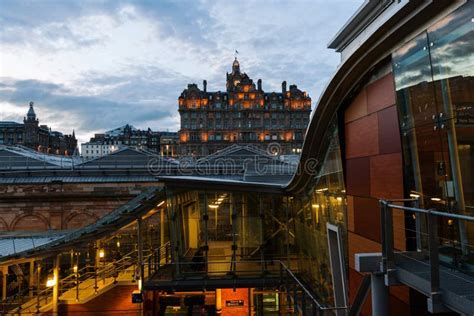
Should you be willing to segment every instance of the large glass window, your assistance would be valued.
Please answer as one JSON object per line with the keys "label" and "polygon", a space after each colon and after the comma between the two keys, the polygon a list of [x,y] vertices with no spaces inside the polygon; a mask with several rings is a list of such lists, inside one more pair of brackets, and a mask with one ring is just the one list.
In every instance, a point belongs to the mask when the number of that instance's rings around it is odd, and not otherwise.
{"label": "large glass window", "polygon": [[[406,190],[413,196],[419,196],[421,207],[430,208],[464,214],[474,214],[474,52],[474,3],[468,2],[453,13],[435,24],[393,53],[393,65],[404,154]],[[469,227],[464,223],[457,223],[443,218],[440,222],[440,232],[444,244],[440,250],[440,254],[449,256],[448,263],[459,265],[458,258],[468,258],[469,246],[472,242],[474,227]]]}
{"label": "large glass window", "polygon": [[[336,225],[341,228],[343,244],[347,244],[346,198],[337,126],[335,118],[327,131],[327,136],[323,140],[325,149],[318,158],[318,167],[312,182],[309,186],[306,194],[293,200],[293,210],[295,217],[295,231],[299,254],[298,258],[299,266],[299,272],[310,285],[324,303],[333,305],[333,294],[327,234],[327,223]],[[347,253],[347,249],[343,251]]]}
{"label": "large glass window", "polygon": [[222,191],[187,191],[183,192],[173,192],[168,199],[172,245],[174,252],[174,261],[180,268],[179,273],[184,274],[207,273],[211,276],[233,273],[238,275],[242,273],[258,275],[264,270],[276,269],[278,265],[266,265],[270,260],[280,260],[291,266],[294,259],[291,255],[294,250],[294,231],[284,223],[292,222],[289,218],[288,200],[285,196],[259,193],[245,193]]}

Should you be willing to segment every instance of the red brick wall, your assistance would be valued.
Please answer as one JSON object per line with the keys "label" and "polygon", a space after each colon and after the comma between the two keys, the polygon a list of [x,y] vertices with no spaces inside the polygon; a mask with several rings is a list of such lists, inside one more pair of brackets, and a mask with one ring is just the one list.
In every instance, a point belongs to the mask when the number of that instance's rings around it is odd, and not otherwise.
{"label": "red brick wall", "polygon": [[157,183],[81,183],[69,184],[40,184],[18,185],[0,185],[0,231],[13,231],[18,230],[43,231],[49,229],[67,229],[80,227],[94,222],[99,218],[127,202],[150,186],[157,186]]}
{"label": "red brick wall", "polygon": [[[403,173],[401,144],[393,79],[393,75],[389,73],[380,77],[363,87],[353,101],[344,112],[345,136],[345,152],[346,190],[348,197],[348,241],[350,270],[349,275],[350,297],[353,298],[359,286],[362,276],[354,270],[354,254],[362,252],[380,252],[380,213],[378,200],[382,198],[403,198]],[[400,309],[392,309],[392,315],[408,315],[408,288],[404,287],[391,288],[392,301],[397,300]],[[404,224],[403,214],[394,213],[395,239],[395,246],[399,249],[405,249]],[[371,315],[370,298],[364,307],[364,315]]]}

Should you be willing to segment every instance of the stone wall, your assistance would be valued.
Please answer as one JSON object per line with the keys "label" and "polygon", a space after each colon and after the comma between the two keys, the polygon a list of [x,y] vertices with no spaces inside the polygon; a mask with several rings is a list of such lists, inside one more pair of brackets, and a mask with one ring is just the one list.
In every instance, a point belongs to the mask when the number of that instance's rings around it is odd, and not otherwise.
{"label": "stone wall", "polygon": [[56,230],[77,228],[88,225],[127,202],[151,186],[159,186],[159,183],[134,183],[53,183],[0,185],[0,232],[9,231],[42,231],[50,229]]}

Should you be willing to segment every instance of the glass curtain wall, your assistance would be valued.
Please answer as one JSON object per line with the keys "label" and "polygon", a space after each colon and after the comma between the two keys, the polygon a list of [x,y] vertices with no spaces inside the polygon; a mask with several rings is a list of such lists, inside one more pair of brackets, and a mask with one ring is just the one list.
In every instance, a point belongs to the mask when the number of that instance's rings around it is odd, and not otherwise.
{"label": "glass curtain wall", "polygon": [[[421,208],[431,208],[464,214],[474,215],[474,44],[474,2],[468,2],[453,13],[435,24],[393,53],[393,66],[402,136],[405,168],[405,185],[412,197],[419,197]],[[468,227],[468,224],[440,218],[440,234],[446,246],[440,249],[440,254],[448,257],[448,262],[457,265],[459,260],[472,261],[470,245],[474,244],[473,227]]]}
{"label": "glass curtain wall", "polygon": [[[333,293],[327,234],[327,223],[338,225],[342,234],[343,245],[347,245],[347,226],[346,197],[337,124],[337,116],[332,122],[323,141],[325,150],[317,157],[318,161],[311,184],[307,186],[308,191],[301,196],[295,197],[292,204],[295,221],[296,242],[298,246],[298,254],[299,272],[305,281],[309,284],[324,303],[330,305],[334,305]],[[344,249],[345,259],[347,264],[347,249]]]}
{"label": "glass curtain wall", "polygon": [[[270,268],[258,262],[280,260],[291,266],[291,260],[294,242],[294,231],[287,223],[292,223],[288,207],[288,197],[276,194],[250,193],[223,191],[173,191],[168,187],[168,212],[170,219],[170,229],[173,254],[173,261],[177,266],[182,267],[182,273],[217,275],[221,274],[238,273],[248,268],[256,274]],[[246,267],[243,262],[254,262],[258,267]]]}

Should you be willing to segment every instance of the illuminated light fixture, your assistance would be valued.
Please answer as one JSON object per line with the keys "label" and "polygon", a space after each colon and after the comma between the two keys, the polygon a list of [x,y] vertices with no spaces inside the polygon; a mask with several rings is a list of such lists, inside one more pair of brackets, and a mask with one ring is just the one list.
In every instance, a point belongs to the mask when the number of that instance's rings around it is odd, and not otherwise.
{"label": "illuminated light fixture", "polygon": [[440,198],[431,198],[431,201],[438,202],[442,201],[441,200]]}
{"label": "illuminated light fixture", "polygon": [[416,214],[412,214],[413,221],[414,220],[416,220]]}
{"label": "illuminated light fixture", "polygon": [[421,197],[420,196],[419,194],[411,193],[410,192],[410,197],[413,198],[417,199]]}
{"label": "illuminated light fixture", "polygon": [[78,267],[79,266],[75,265],[73,267],[73,272],[76,273],[78,272]]}
{"label": "illuminated light fixture", "polygon": [[216,201],[221,202],[224,200],[224,197],[219,197],[221,198],[217,198],[219,199]]}
{"label": "illuminated light fixture", "polygon": [[319,204],[312,204],[312,207],[317,209],[321,206]]}
{"label": "illuminated light fixture", "polygon": [[220,206],[218,205],[209,205],[209,208],[216,209]]}
{"label": "illuminated light fixture", "polygon": [[116,245],[118,246],[116,247],[120,247],[121,243],[120,245],[120,241],[117,241]]}
{"label": "illuminated light fixture", "polygon": [[105,257],[105,253],[103,249],[102,248],[99,252],[99,258],[104,258]]}
{"label": "illuminated light fixture", "polygon": [[157,205],[158,208],[162,206],[165,202],[164,200],[162,201],[158,204]]}
{"label": "illuminated light fixture", "polygon": [[53,276],[52,278],[48,278],[46,283],[46,287],[52,287],[56,285],[56,280]]}
{"label": "illuminated light fixture", "polygon": [[142,288],[142,280],[140,279],[138,279],[138,288],[141,292]]}
{"label": "illuminated light fixture", "polygon": [[337,201],[342,202],[342,197],[337,197],[337,199],[336,197]]}
{"label": "illuminated light fixture", "polygon": [[321,192],[328,191],[328,188],[324,188],[320,189],[317,189],[316,192]]}

